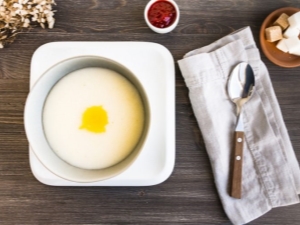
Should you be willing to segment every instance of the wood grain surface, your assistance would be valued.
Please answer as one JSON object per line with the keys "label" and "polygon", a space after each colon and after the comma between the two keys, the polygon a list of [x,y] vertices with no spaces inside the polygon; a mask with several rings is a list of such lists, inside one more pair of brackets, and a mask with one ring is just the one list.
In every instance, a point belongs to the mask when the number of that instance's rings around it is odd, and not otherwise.
{"label": "wood grain surface", "polygon": [[[170,50],[176,61],[189,51],[209,44],[233,31],[248,25],[252,28],[257,44],[259,30],[264,18],[275,9],[288,6],[300,7],[300,0],[177,0],[181,13],[181,18],[177,28],[172,32],[164,35],[153,33],[146,25],[143,19],[143,10],[148,0],[57,0],[56,26],[53,30],[34,29],[29,32],[20,34],[15,42],[7,48],[0,50],[0,225],[21,224],[218,224],[227,225],[231,224],[224,212],[217,194],[210,165],[201,134],[193,114],[186,87],[176,62],[176,165],[173,173],[167,181],[157,186],[145,187],[52,187],[41,184],[33,176],[30,169],[28,157],[28,145],[23,126],[23,115],[24,105],[29,89],[29,71],[32,54],[40,45],[54,41],[146,41],[160,43]],[[275,66],[262,55],[262,59],[268,68],[297,157],[300,161],[300,68],[286,69]],[[277,224],[300,224],[300,204],[274,209],[251,223],[272,225]]]}

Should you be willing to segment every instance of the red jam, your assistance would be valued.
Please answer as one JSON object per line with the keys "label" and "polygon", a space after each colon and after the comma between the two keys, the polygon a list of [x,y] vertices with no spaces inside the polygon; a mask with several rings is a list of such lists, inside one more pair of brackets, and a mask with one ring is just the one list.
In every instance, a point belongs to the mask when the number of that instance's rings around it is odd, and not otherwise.
{"label": "red jam", "polygon": [[159,28],[165,28],[171,26],[174,22],[176,18],[176,10],[174,6],[170,1],[163,0],[159,0],[154,3],[153,3],[148,12],[148,18],[151,24],[156,27]]}

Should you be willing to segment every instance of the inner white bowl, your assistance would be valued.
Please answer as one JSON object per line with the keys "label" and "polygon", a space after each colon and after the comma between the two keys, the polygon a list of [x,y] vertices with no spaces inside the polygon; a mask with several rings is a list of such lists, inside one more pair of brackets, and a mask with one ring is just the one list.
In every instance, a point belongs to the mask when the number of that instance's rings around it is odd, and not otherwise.
{"label": "inner white bowl", "polygon": [[[144,142],[146,141],[148,132],[150,125],[150,109],[146,92],[145,91],[138,79],[131,71],[122,65],[112,60],[106,58],[95,56],[80,56],[65,60],[55,65],[45,72],[33,87],[28,96],[25,107],[24,116],[25,131],[30,144],[33,151],[42,164],[53,173],[64,179],[76,182],[94,182],[110,178],[115,176],[126,170],[136,159],[142,150]],[[145,121],[143,133],[138,143],[129,156],[119,163],[108,168],[91,170],[83,169],[70,165],[57,156],[48,143],[44,133],[42,116],[44,104],[47,97],[52,88],[61,78],[70,73],[77,70],[88,67],[97,67],[109,69],[118,72],[129,80],[137,89],[142,99],[145,113]]]}

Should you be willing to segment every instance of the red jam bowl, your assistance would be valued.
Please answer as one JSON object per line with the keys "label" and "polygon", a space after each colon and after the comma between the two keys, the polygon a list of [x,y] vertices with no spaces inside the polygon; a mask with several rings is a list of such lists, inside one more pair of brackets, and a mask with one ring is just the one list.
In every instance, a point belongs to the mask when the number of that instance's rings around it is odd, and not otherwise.
{"label": "red jam bowl", "polygon": [[171,0],[151,0],[147,5],[145,8],[144,15],[147,25],[154,31],[158,33],[166,33],[171,31],[177,26],[179,19],[179,9],[175,1]]}

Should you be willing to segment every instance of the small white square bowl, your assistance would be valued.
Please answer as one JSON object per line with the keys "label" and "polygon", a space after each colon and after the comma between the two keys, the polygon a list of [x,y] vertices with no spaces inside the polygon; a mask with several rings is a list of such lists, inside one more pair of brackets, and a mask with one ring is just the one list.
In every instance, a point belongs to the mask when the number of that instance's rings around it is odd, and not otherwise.
{"label": "small white square bowl", "polygon": [[94,55],[108,58],[120,63],[137,75],[141,83],[149,94],[149,102],[153,109],[151,117],[153,124],[153,131],[149,136],[149,141],[145,144],[141,153],[135,162],[124,172],[110,179],[91,183],[78,183],[65,180],[55,175],[43,166],[30,149],[30,165],[33,173],[37,180],[47,185],[58,186],[146,186],[155,185],[164,182],[171,174],[173,170],[175,162],[175,80],[174,61],[169,51],[161,45],[155,43],[143,42],[52,42],[39,47],[34,54],[31,61],[30,82],[31,89],[37,80],[50,67],[63,60],[73,57],[85,55]]}

